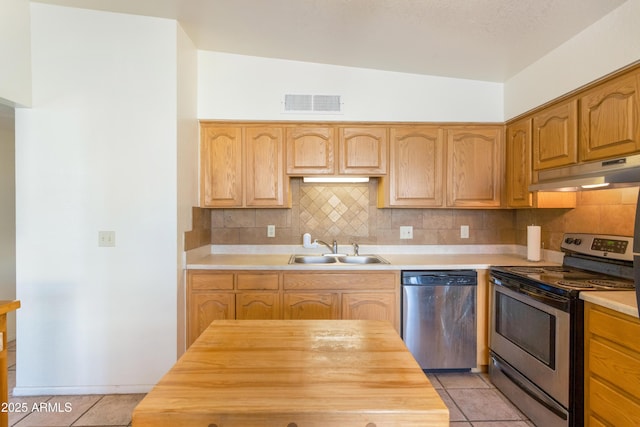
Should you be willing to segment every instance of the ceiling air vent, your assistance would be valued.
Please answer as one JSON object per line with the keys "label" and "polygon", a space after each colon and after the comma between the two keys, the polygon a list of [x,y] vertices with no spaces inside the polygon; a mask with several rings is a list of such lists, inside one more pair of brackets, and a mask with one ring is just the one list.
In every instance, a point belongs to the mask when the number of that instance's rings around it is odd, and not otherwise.
{"label": "ceiling air vent", "polygon": [[338,95],[315,95],[293,94],[286,94],[284,98],[284,113],[305,113],[328,114],[337,114],[342,113],[342,106],[341,97]]}

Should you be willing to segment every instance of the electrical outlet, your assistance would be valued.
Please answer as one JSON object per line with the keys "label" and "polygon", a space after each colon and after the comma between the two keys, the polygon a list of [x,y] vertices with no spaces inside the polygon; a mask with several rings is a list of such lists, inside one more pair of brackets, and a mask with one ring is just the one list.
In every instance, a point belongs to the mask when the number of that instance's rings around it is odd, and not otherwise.
{"label": "electrical outlet", "polygon": [[271,238],[275,237],[275,225],[268,225],[267,228],[267,237]]}
{"label": "electrical outlet", "polygon": [[98,246],[101,247],[115,247],[115,231],[99,231],[98,242]]}
{"label": "electrical outlet", "polygon": [[400,239],[413,239],[413,227],[411,226],[400,226]]}
{"label": "electrical outlet", "polygon": [[469,226],[467,225],[461,225],[460,230],[460,237],[463,239],[468,239],[469,237]]}

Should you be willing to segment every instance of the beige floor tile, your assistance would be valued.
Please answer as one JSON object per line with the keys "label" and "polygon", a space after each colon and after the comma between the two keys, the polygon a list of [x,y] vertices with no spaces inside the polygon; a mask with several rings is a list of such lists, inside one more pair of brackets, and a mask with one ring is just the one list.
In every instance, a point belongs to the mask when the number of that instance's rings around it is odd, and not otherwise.
{"label": "beige floor tile", "polygon": [[16,371],[14,370],[9,370],[7,373],[7,378],[8,394],[10,398],[13,394],[13,389],[15,388],[16,384]]}
{"label": "beige floor tile", "polygon": [[467,420],[464,415],[460,410],[452,399],[444,389],[436,389],[445,404],[449,410],[449,419],[451,422],[458,421],[465,421]]}
{"label": "beige floor tile", "polygon": [[435,389],[440,389],[444,388],[440,382],[438,380],[435,374],[431,373],[427,373],[426,375],[428,379],[432,385]]}
{"label": "beige floor tile", "polygon": [[483,421],[481,422],[473,422],[472,426],[475,427],[529,427],[532,425],[525,421]]}
{"label": "beige floor tile", "polygon": [[447,389],[448,393],[469,421],[515,421],[524,420],[519,411],[511,404],[504,399],[497,390],[493,389]]}
{"label": "beige floor tile", "polygon": [[92,407],[73,424],[75,426],[101,426],[105,425],[112,426],[128,425],[131,421],[132,412],[145,395],[143,394],[125,394],[121,395],[105,395],[97,404]]}
{"label": "beige floor tile", "polygon": [[490,388],[490,386],[483,380],[479,374],[459,373],[443,373],[435,375],[445,389],[459,389]]}
{"label": "beige floor tile", "polygon": [[18,422],[15,427],[68,427],[101,399],[102,395],[84,395],[82,396],[54,396],[49,399],[38,402],[44,404],[41,410],[31,412],[30,414]]}
{"label": "beige floor tile", "polygon": [[38,406],[41,402],[45,402],[52,398],[49,396],[25,397],[9,397],[9,426],[13,426],[30,414],[34,404]]}
{"label": "beige floor tile", "polygon": [[472,424],[471,424],[467,422],[450,422],[450,427],[472,427]]}
{"label": "beige floor tile", "polygon": [[9,370],[15,370],[16,368],[16,352],[14,349],[13,351],[9,350],[8,352],[7,350],[7,365]]}

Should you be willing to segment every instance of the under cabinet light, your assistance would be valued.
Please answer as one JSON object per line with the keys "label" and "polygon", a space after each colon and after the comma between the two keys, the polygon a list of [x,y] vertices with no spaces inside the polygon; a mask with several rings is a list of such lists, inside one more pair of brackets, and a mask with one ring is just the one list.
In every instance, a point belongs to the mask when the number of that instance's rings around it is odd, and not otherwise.
{"label": "under cabinet light", "polygon": [[369,182],[369,177],[303,177],[303,182],[306,183],[358,183]]}

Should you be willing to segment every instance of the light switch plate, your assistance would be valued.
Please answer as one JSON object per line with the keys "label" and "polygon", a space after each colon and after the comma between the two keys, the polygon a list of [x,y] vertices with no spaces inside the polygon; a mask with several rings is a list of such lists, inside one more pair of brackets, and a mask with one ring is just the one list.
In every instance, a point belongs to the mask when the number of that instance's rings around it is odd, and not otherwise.
{"label": "light switch plate", "polygon": [[101,247],[115,247],[115,231],[99,231],[98,242],[98,246]]}
{"label": "light switch plate", "polygon": [[267,237],[273,238],[274,236],[275,238],[275,233],[276,233],[275,229],[275,225],[268,225],[267,228]]}
{"label": "light switch plate", "polygon": [[400,239],[413,239],[413,227],[411,226],[400,226]]}
{"label": "light switch plate", "polygon": [[469,226],[467,225],[461,225],[460,230],[460,237],[463,239],[468,239],[469,237]]}

